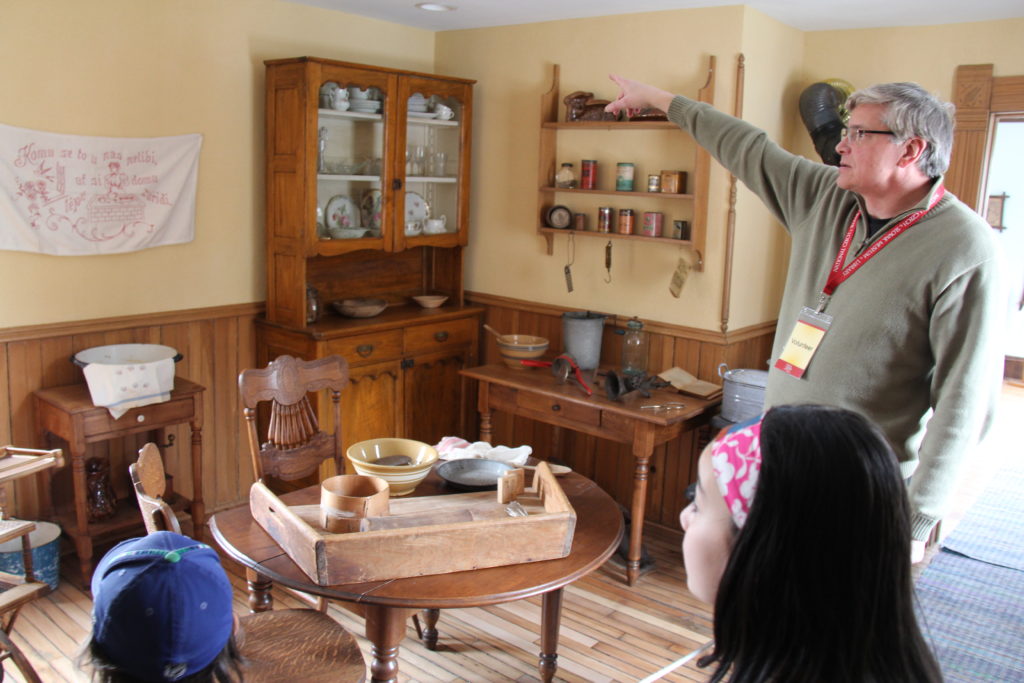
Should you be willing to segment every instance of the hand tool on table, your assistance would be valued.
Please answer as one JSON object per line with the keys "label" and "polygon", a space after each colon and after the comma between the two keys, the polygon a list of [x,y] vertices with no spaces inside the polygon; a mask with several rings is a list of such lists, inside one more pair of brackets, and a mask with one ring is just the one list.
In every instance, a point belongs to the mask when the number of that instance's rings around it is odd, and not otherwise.
{"label": "hand tool on table", "polygon": [[575,360],[569,354],[561,354],[551,361],[542,361],[527,359],[520,360],[521,365],[535,367],[551,367],[553,375],[562,383],[571,382],[575,383],[586,396],[591,396],[593,392],[586,382],[579,366]]}

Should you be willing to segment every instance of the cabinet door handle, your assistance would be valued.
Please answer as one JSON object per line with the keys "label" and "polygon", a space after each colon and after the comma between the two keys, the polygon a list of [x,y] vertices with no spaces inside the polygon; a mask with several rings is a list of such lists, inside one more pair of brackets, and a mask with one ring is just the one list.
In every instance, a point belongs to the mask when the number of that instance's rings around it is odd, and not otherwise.
{"label": "cabinet door handle", "polygon": [[561,408],[560,404],[553,404],[551,407],[552,411],[557,412],[561,410]]}
{"label": "cabinet door handle", "polygon": [[449,337],[449,333],[446,331],[439,331],[434,334],[434,339],[438,342],[443,342],[447,341]]}
{"label": "cabinet door handle", "polygon": [[357,346],[356,351],[358,355],[364,358],[369,357],[373,353],[374,347],[372,344],[364,344]]}
{"label": "cabinet door handle", "polygon": [[399,178],[395,178],[392,182],[392,189],[397,191],[401,189],[402,187],[402,180]]}

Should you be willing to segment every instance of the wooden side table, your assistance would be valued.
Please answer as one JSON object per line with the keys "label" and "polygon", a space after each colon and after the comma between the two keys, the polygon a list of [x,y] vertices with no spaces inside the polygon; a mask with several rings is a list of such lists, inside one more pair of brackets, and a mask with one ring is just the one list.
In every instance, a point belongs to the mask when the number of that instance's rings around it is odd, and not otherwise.
{"label": "wooden side table", "polygon": [[[639,578],[643,527],[650,460],[655,447],[709,422],[710,409],[719,403],[721,399],[707,400],[683,396],[672,390],[653,390],[650,399],[641,399],[635,394],[628,403],[610,401],[595,391],[592,396],[585,396],[573,385],[558,382],[551,373],[511,369],[503,365],[488,365],[462,370],[461,374],[479,381],[478,406],[480,417],[480,440],[490,442],[492,434],[491,412],[497,410],[616,442],[630,445],[635,462],[627,572],[628,583],[633,586]],[[668,404],[675,402],[685,402],[685,408],[669,410],[643,410],[642,405]]]}
{"label": "wooden side table", "polygon": [[35,425],[40,438],[46,443],[50,435],[66,441],[72,469],[74,504],[73,515],[63,521],[62,528],[74,541],[84,587],[88,590],[93,566],[93,538],[125,532],[139,525],[141,518],[134,504],[121,506],[126,513],[101,522],[90,522],[88,512],[86,468],[86,445],[149,431],[157,431],[157,443],[166,443],[166,427],[188,422],[191,430],[191,448],[193,496],[191,500],[182,499],[169,501],[177,507],[185,506],[191,514],[195,537],[201,540],[205,520],[202,493],[202,457],[201,434],[203,419],[203,386],[177,376],[169,401],[132,409],[115,421],[107,409],[93,405],[87,385],[77,384],[39,390],[34,393]]}

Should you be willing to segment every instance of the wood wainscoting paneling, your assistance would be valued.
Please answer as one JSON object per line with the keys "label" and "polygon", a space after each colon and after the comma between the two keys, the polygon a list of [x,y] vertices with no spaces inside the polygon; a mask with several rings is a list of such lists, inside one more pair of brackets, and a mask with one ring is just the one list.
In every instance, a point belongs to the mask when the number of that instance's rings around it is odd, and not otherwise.
{"label": "wood wainscoting paneling", "polygon": [[[70,361],[73,354],[90,347],[119,343],[160,343],[176,348],[184,357],[176,366],[176,374],[204,386],[203,453],[203,489],[207,513],[246,502],[253,477],[244,436],[237,385],[238,373],[255,363],[254,319],[263,312],[263,303],[248,304],[16,328],[0,329],[0,410],[7,419],[0,419],[0,443],[26,447],[42,447],[44,443],[35,431],[32,394],[38,389],[84,382],[83,372]],[[89,445],[89,456],[109,457],[111,477],[120,505],[136,505],[128,477],[128,466],[148,437],[147,433],[130,438]],[[173,447],[162,449],[174,488],[191,498],[190,435],[187,423],[167,431],[175,437]],[[12,512],[21,518],[38,519],[42,508],[37,486],[30,480],[21,480],[9,492]],[[57,502],[71,497],[70,467],[66,466],[53,474],[53,498]]]}
{"label": "wood wainscoting paneling", "polygon": [[[512,446],[529,444],[537,457],[563,463],[595,481],[628,509],[632,497],[634,460],[627,446],[502,413],[495,413],[492,418],[494,443]],[[678,366],[704,380],[720,383],[718,364],[725,363],[731,368],[751,368],[766,369],[775,329],[775,321],[725,334],[652,321],[644,321],[644,329],[650,333],[649,369],[658,371]],[[696,477],[696,459],[708,434],[695,432],[658,447],[651,460],[645,520],[678,530],[678,514],[686,504],[685,489]],[[474,292],[466,292],[467,302],[486,307],[485,322],[500,332],[537,335],[550,339],[549,353],[563,350],[562,308]],[[609,314],[602,339],[601,364],[606,367],[619,367],[623,336],[614,331],[624,328],[628,318]],[[502,362],[493,335],[483,333],[480,358],[483,364]],[[476,438],[476,432],[464,438]]]}

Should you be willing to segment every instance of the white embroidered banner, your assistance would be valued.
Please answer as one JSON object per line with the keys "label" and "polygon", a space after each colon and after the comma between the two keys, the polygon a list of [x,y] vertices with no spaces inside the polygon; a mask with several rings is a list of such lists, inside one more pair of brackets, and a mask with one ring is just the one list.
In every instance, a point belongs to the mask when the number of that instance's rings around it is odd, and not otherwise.
{"label": "white embroidered banner", "polygon": [[196,186],[202,135],[196,134],[156,138],[110,138],[47,133],[0,124],[0,249],[60,255],[112,254],[192,241],[194,234]]}

